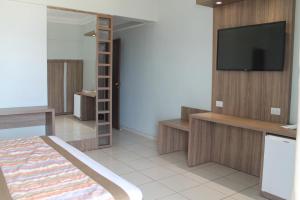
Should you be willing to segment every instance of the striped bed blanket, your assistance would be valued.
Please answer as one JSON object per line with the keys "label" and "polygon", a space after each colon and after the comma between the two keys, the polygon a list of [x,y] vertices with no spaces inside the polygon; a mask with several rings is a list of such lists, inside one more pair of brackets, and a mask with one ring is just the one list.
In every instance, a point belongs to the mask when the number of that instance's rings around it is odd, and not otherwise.
{"label": "striped bed blanket", "polygon": [[8,200],[38,200],[42,199],[53,200],[67,200],[71,199],[82,200],[128,200],[129,198],[126,192],[121,189],[120,187],[87,166],[71,154],[59,146],[50,139],[46,137],[33,137],[35,138],[0,141],[0,189],[1,199]]}

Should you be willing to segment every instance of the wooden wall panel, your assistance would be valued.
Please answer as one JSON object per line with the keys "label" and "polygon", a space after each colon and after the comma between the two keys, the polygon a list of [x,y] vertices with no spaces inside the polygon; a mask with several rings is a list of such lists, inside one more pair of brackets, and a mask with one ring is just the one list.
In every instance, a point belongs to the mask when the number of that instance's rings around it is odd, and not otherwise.
{"label": "wooden wall panel", "polygon": [[215,124],[213,127],[212,135],[212,161],[231,167],[256,176],[260,176],[261,169],[262,133],[250,130],[233,127],[219,124]]}
{"label": "wooden wall panel", "polygon": [[64,111],[64,87],[63,89],[64,81],[64,62],[53,60],[48,60],[47,77],[48,75],[48,105],[53,108],[55,109],[56,114],[62,114]]}
{"label": "wooden wall panel", "polygon": [[67,109],[67,113],[73,113],[74,105],[74,94],[78,92],[82,91],[83,85],[83,62],[80,60],[71,60],[67,61]]}
{"label": "wooden wall panel", "polygon": [[213,128],[212,123],[198,120],[192,120],[190,123],[190,128],[191,128],[188,140],[189,140],[188,145],[188,164],[190,167],[201,164],[212,161],[211,160],[211,154],[212,136],[212,132]]}
{"label": "wooden wall panel", "polygon": [[159,132],[157,141],[158,145],[158,151],[160,154],[173,153],[171,152],[182,151],[187,151],[188,133],[188,131],[184,131],[170,127],[166,126],[162,123],[160,123],[159,126],[160,131]]}
{"label": "wooden wall panel", "polygon": [[[289,119],[290,100],[291,92],[291,80],[292,66],[293,44],[294,18],[295,0],[245,0],[234,3],[214,8],[213,63],[213,80],[212,103],[212,108],[213,112],[261,120],[283,123],[288,123]],[[225,28],[264,23],[275,22],[276,21],[287,21],[287,26],[286,31],[287,33],[284,71],[280,72],[254,72],[232,71],[216,71],[217,47],[217,30],[221,28]],[[270,114],[271,107],[277,107],[281,108],[281,116],[274,116]],[[217,100],[224,101],[224,108],[217,108],[215,105]]]}

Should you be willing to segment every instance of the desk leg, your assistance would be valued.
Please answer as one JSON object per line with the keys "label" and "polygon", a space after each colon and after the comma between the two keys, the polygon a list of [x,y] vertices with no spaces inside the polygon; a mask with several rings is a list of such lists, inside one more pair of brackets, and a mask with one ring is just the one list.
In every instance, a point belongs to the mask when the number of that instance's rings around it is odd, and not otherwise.
{"label": "desk leg", "polygon": [[207,122],[192,118],[190,122],[190,128],[191,128],[189,136],[188,149],[188,164],[190,167],[202,164],[211,161],[211,153],[213,124],[211,122]]}
{"label": "desk leg", "polygon": [[184,131],[180,130],[160,124],[159,127],[159,132],[157,141],[158,143],[158,150],[159,154],[165,154],[174,152],[179,151],[186,151],[187,147],[187,139],[188,133]]}
{"label": "desk leg", "polygon": [[46,118],[45,116],[46,120],[45,124],[46,130],[46,136],[54,136],[55,134],[55,112],[48,112],[45,114]]}

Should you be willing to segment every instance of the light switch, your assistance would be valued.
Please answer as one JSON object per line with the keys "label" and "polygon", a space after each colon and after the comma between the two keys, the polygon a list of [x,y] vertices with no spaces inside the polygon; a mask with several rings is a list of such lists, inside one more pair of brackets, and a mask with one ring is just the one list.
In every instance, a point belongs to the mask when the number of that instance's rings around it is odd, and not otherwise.
{"label": "light switch", "polygon": [[223,101],[216,101],[216,107],[223,108]]}
{"label": "light switch", "polygon": [[279,108],[273,108],[272,106],[271,111],[271,115],[275,115],[280,116],[281,114],[281,109]]}

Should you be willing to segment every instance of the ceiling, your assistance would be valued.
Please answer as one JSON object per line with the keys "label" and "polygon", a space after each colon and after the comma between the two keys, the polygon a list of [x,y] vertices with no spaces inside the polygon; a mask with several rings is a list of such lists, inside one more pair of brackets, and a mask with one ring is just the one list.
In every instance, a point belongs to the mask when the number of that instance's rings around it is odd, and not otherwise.
{"label": "ceiling", "polygon": [[[67,24],[80,25],[84,25],[91,22],[96,20],[96,15],[95,15],[84,13],[54,9],[50,9],[50,7],[47,11],[47,18],[48,22],[59,23]],[[113,16],[114,31],[118,31],[135,27],[140,26],[145,24],[145,22],[143,21],[117,16]]]}
{"label": "ceiling", "polygon": [[54,9],[47,9],[47,18],[48,22],[59,23],[70,24],[79,25],[83,25],[91,22],[94,20],[96,20],[96,16],[95,15],[77,12],[69,11]]}

